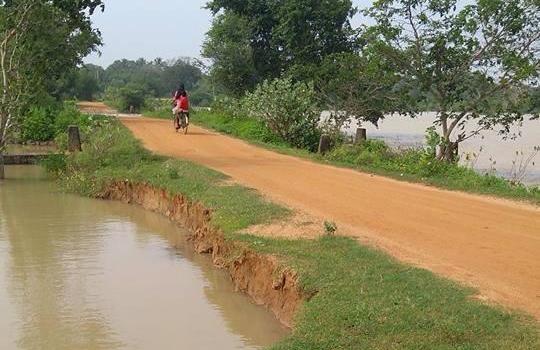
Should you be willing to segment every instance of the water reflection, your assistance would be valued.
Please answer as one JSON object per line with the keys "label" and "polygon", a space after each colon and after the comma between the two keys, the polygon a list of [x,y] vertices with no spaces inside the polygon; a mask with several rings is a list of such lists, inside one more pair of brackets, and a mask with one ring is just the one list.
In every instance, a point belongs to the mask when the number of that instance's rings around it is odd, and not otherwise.
{"label": "water reflection", "polygon": [[[0,349],[123,349],[211,349],[249,349],[273,343],[285,335],[285,331],[268,312],[250,303],[246,297],[234,292],[226,274],[213,268],[209,260],[193,253],[176,226],[160,216],[129,205],[91,200],[55,192],[48,182],[32,180],[9,180],[0,184],[0,316]],[[20,176],[21,168],[10,168],[7,176]],[[31,171],[34,178],[41,176],[32,168],[25,168],[24,172]]]}

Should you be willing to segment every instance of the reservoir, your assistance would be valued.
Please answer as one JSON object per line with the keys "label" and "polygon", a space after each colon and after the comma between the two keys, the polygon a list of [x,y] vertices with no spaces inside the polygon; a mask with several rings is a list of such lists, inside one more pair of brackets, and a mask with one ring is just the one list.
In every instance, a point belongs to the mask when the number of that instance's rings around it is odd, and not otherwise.
{"label": "reservoir", "polygon": [[[460,163],[481,173],[487,173],[494,174],[530,185],[540,185],[540,153],[534,149],[540,147],[540,120],[530,120],[530,116],[524,118],[523,123],[517,123],[510,128],[509,133],[503,135],[499,133],[500,127],[493,130],[483,130],[478,135],[467,140],[460,145]],[[425,145],[426,129],[432,126],[437,114],[432,112],[425,112],[415,118],[397,114],[386,116],[377,127],[368,122],[362,126],[367,129],[368,138],[382,139],[395,148],[419,148]],[[342,130],[351,135],[355,133],[358,123],[353,121]],[[466,129],[470,131],[478,128],[477,123],[471,122]],[[329,113],[323,112],[323,119],[328,117]],[[440,134],[440,126],[436,129]]]}

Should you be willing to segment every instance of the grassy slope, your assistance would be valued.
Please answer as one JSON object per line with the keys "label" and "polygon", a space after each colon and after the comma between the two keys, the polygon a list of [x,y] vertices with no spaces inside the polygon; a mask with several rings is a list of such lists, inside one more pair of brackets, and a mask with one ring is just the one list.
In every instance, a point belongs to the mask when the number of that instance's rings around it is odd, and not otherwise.
{"label": "grassy slope", "polygon": [[145,151],[125,128],[113,123],[98,131],[93,132],[84,152],[68,160],[68,168],[61,178],[68,189],[87,195],[94,195],[100,192],[104,184],[113,179],[118,179],[149,183],[188,196],[191,200],[200,201],[213,210],[213,223],[225,231],[227,239],[242,241],[258,252],[275,254],[288,266],[292,266],[298,271],[303,288],[317,294],[303,308],[298,316],[297,327],[289,337],[272,348],[276,349],[522,349],[540,349],[538,324],[526,317],[484,305],[472,298],[474,291],[457,285],[423,270],[406,266],[371,248],[360,245],[352,239],[328,236],[317,240],[287,240],[262,238],[241,234],[242,230],[253,224],[262,223],[277,219],[286,219],[289,211],[266,201],[255,191],[235,185],[224,185],[225,175],[188,162],[155,156]]}
{"label": "grassy slope", "polygon": [[[328,164],[356,169],[401,180],[426,184],[446,189],[490,195],[517,200],[522,200],[540,205],[540,188],[511,185],[508,181],[496,176],[488,176],[479,174],[470,169],[455,165],[433,164],[422,163],[417,155],[411,154],[392,159],[379,154],[370,154],[366,157],[363,157],[360,150],[345,146],[325,156],[316,155],[305,151],[292,148],[270,134],[263,125],[253,119],[241,118],[232,118],[224,114],[201,111],[193,114],[192,121],[197,124],[247,141],[282,153],[309,159]],[[149,112],[146,116],[156,116],[156,113]]]}

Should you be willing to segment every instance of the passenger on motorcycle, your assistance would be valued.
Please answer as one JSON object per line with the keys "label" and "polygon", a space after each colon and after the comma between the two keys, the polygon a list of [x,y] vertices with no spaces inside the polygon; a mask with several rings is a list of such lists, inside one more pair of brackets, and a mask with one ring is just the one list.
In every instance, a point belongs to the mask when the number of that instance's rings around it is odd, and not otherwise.
{"label": "passenger on motorcycle", "polygon": [[[185,125],[189,125],[189,99],[186,91],[182,83],[176,92],[175,91],[173,105],[174,105],[173,112],[175,119],[182,114],[184,115],[185,119]],[[180,125],[179,120],[176,125],[176,128],[179,129]]]}

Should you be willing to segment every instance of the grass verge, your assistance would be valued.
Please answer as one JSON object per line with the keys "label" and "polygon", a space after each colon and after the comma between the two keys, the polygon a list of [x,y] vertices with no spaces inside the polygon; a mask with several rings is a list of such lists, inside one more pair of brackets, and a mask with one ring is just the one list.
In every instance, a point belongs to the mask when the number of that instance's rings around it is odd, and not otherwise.
{"label": "grass verge", "polygon": [[289,349],[523,349],[540,349],[540,337],[537,323],[528,317],[483,304],[473,298],[474,291],[438,277],[427,271],[407,266],[374,249],[360,245],[354,240],[330,235],[316,240],[291,240],[262,238],[241,233],[248,226],[285,218],[290,214],[288,210],[265,200],[255,191],[236,185],[224,185],[225,175],[189,162],[155,156],[142,148],[128,130],[115,122],[101,123],[90,135],[82,153],[67,158],[63,168],[55,170],[60,180],[68,190],[91,196],[100,193],[108,182],[119,179],[147,183],[174,193],[181,193],[193,201],[200,201],[213,211],[213,224],[222,229],[227,239],[245,243],[256,252],[276,255],[284,265],[293,267],[299,274],[301,285],[307,291],[317,293],[310,301],[305,303],[297,318],[296,327],[290,336],[271,348],[276,350]]}
{"label": "grass verge", "polygon": [[[503,178],[490,174],[482,175],[469,168],[457,165],[440,162],[427,155],[424,150],[412,150],[401,152],[393,151],[381,141],[373,140],[369,141],[363,145],[345,145],[339,146],[329,153],[323,156],[303,150],[292,148],[275,136],[259,121],[249,118],[230,117],[226,114],[206,111],[199,111],[193,114],[192,121],[204,127],[245,140],[249,142],[281,153],[309,159],[326,164],[349,168],[410,182],[421,183],[445,189],[488,195],[527,202],[540,205],[540,187],[528,186],[520,184],[513,184]],[[148,112],[146,116],[155,116],[154,112]]]}

